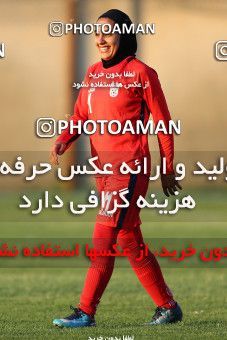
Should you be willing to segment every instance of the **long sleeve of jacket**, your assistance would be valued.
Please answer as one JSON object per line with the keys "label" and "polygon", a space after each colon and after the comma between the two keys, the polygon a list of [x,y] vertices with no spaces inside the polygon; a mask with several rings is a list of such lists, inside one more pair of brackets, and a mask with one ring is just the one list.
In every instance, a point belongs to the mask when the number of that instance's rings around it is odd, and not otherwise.
{"label": "long sleeve of jacket", "polygon": [[[169,129],[169,122],[171,118],[165,98],[156,71],[151,68],[147,68],[146,72],[141,75],[141,82],[144,87],[147,82],[148,86],[143,91],[143,98],[146,103],[149,110],[152,115],[153,120],[155,125],[155,127],[160,120],[164,123],[167,132]],[[173,134],[164,134],[164,132],[158,132],[157,136],[160,150],[161,159],[166,158],[166,173],[168,174],[174,172],[173,168],[174,148],[174,143]]]}

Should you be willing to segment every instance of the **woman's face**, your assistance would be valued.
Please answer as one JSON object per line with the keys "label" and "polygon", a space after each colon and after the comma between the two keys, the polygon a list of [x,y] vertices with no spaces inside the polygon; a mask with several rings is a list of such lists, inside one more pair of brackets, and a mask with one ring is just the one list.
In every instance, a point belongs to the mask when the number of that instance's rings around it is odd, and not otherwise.
{"label": "woman's face", "polygon": [[[102,28],[102,31],[100,27],[98,30],[95,34],[95,41],[101,57],[101,59],[105,60],[109,60],[113,58],[117,51],[119,47],[120,41],[120,35],[117,33],[113,33],[105,34],[104,32],[105,30],[109,30],[108,26]],[[113,29],[114,23],[114,21],[108,18],[100,18],[97,22],[97,24],[110,24]]]}

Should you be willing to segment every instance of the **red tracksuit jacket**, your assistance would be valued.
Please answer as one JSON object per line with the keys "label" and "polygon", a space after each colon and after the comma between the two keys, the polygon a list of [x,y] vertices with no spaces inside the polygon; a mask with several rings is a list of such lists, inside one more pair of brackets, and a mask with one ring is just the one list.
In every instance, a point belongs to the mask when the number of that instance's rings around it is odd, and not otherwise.
{"label": "red tracksuit jacket", "polygon": [[[103,68],[101,61],[89,67],[84,80],[85,83],[110,82],[132,83],[136,81],[142,85],[142,87],[131,87],[127,89],[123,86],[115,92],[108,87],[97,87],[92,89],[88,87],[81,88],[75,106],[74,113],[71,119],[75,123],[79,120],[85,121],[88,120],[116,120],[120,121],[123,127],[126,120],[131,120],[134,127],[136,120],[141,119],[146,124],[151,113],[155,125],[161,119],[164,123],[168,132],[168,123],[171,118],[161,86],[156,72],[151,68],[134,57],[129,56],[118,64],[107,69]],[[102,167],[104,163],[110,163],[117,167],[124,161],[133,166],[136,159],[140,160],[146,156],[150,163],[150,155],[148,143],[148,136],[145,134],[134,135],[129,132],[124,134],[112,135],[106,131],[102,136],[98,131],[90,136],[91,152],[93,156],[98,156],[99,160],[98,164]],[[166,163],[167,173],[173,172],[173,162],[174,148],[173,135],[159,132],[158,139],[161,157],[166,157]],[[57,142],[62,142],[70,146],[73,141],[80,136],[69,134],[69,127],[58,137]],[[106,74],[115,73],[121,74],[128,71],[134,73],[133,77],[117,79],[106,79]],[[96,79],[92,79],[91,74],[103,74],[101,78]],[[145,84],[149,84],[145,89]]]}

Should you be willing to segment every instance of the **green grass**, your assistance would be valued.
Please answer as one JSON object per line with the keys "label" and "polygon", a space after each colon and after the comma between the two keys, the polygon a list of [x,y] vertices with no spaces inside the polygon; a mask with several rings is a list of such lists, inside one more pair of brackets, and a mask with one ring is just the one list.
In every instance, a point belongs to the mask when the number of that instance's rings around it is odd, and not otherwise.
{"label": "green grass", "polygon": [[[110,282],[103,297],[96,316],[97,327],[82,329],[59,329],[52,326],[52,318],[70,315],[69,304],[77,304],[86,272],[86,268],[72,268],[0,268],[0,311],[1,315],[0,330],[0,339],[83,339],[103,337],[116,337],[121,338],[125,335],[134,336],[134,339],[227,339],[227,291],[226,268],[163,268],[166,281],[173,291],[176,298],[180,303],[184,312],[184,321],[180,324],[150,328],[142,324],[149,321],[152,316],[155,307],[130,268],[122,268],[116,267]],[[222,219],[206,223],[206,215],[204,221],[173,222],[170,218],[168,222],[152,222],[147,212],[143,212],[143,231],[145,239],[150,238],[227,238],[227,231],[226,222]],[[19,222],[0,222],[0,229],[1,241],[8,237],[20,238],[29,237],[37,238],[44,237],[71,237],[78,238],[91,236],[93,222]],[[211,215],[212,195],[209,201],[206,191],[201,202],[205,214]],[[227,210],[223,203],[223,195],[215,195],[215,205],[222,208],[220,214],[224,217]]]}
{"label": "green grass", "polygon": [[88,337],[113,336],[134,335],[135,339],[147,338],[166,339],[213,338],[222,339],[227,337],[226,325],[227,321],[226,307],[226,270],[208,269],[201,270],[197,269],[170,269],[164,270],[165,276],[170,286],[174,288],[174,292],[184,311],[184,321],[180,324],[150,328],[142,324],[151,318],[154,307],[131,271],[117,268],[114,273],[100,305],[96,318],[98,326],[94,328],[78,329],[59,329],[52,326],[51,322],[53,317],[61,317],[71,313],[67,306],[78,301],[86,270],[73,270],[65,269],[55,270],[39,269],[11,270],[2,268],[0,281],[1,291],[0,301],[1,311],[0,336],[4,339],[18,338],[25,339],[70,339],[72,336],[79,339],[88,339]]}

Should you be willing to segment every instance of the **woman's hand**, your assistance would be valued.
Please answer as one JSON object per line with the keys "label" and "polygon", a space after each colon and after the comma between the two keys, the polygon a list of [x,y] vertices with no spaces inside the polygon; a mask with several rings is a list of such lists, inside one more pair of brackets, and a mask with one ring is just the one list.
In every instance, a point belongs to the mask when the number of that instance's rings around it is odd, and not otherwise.
{"label": "woman's hand", "polygon": [[182,190],[182,188],[181,186],[175,178],[175,174],[169,174],[167,175],[161,175],[161,179],[163,191],[165,195],[169,197],[169,195],[176,195],[174,194],[178,189]]}
{"label": "woman's hand", "polygon": [[53,146],[50,153],[50,161],[52,165],[57,165],[59,164],[58,157],[58,156],[63,154],[65,152],[67,145],[65,143],[57,142],[53,145]]}

